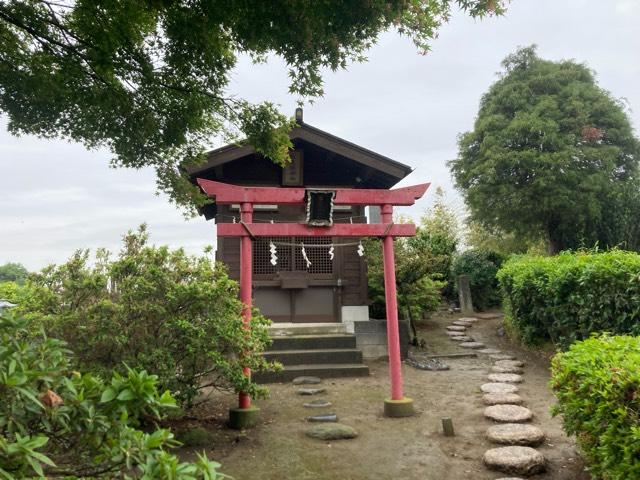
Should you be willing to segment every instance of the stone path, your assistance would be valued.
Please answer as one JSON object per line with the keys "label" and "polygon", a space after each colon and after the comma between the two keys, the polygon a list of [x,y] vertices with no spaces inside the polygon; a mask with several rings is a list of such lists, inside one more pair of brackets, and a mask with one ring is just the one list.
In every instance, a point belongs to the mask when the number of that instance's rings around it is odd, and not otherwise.
{"label": "stone path", "polygon": [[[485,433],[487,440],[501,446],[487,450],[483,457],[483,462],[487,468],[507,474],[529,476],[545,471],[546,465],[546,458],[533,447],[540,445],[545,439],[544,431],[529,423],[535,415],[531,410],[521,405],[525,400],[517,393],[519,389],[517,385],[524,382],[524,362],[520,361],[513,355],[485,345],[472,339],[469,331],[480,318],[494,318],[478,314],[477,317],[467,317],[454,320],[451,325],[446,327],[449,338],[463,348],[472,348],[478,353],[487,355],[494,363],[487,377],[488,382],[480,386],[483,403],[487,406],[484,411],[484,416],[495,423]],[[497,480],[523,480],[518,477],[503,477]]]}
{"label": "stone path", "polygon": [[[312,415],[306,417],[306,421],[315,424],[305,431],[305,435],[311,438],[327,441],[350,439],[356,438],[358,434],[356,430],[350,426],[338,423],[338,414],[331,412],[324,412]],[[316,395],[326,392],[326,388],[319,386],[322,381],[319,377],[303,376],[293,379],[292,384],[295,386],[303,386],[295,391],[296,394],[305,396]],[[333,403],[323,399],[316,399],[303,404],[304,408],[317,409],[329,408]],[[314,387],[304,387],[305,385],[317,385]]]}

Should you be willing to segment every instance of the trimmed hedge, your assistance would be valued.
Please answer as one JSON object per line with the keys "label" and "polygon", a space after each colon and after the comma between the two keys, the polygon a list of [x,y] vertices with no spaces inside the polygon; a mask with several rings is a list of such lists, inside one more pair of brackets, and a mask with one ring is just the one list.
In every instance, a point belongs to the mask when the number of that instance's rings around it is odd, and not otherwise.
{"label": "trimmed hedge", "polygon": [[640,334],[640,255],[632,252],[613,250],[604,253],[566,252],[554,257],[526,256],[514,257],[505,263],[497,275],[510,322],[524,342],[528,344],[539,344],[549,340],[564,348],[575,341],[587,338],[594,332],[608,332],[614,334]]}
{"label": "trimmed hedge", "polygon": [[452,267],[452,274],[455,283],[458,276],[463,274],[468,275],[474,307],[480,310],[483,310],[500,304],[500,295],[496,278],[496,274],[500,267],[504,261],[504,257],[495,251],[483,249],[474,249],[466,251],[455,257]]}
{"label": "trimmed hedge", "polygon": [[610,480],[627,480],[640,478],[640,337],[624,336],[602,336],[573,344],[568,351],[555,356],[552,362],[552,378],[551,385],[558,399],[558,403],[554,408],[553,415],[562,415],[564,428],[567,433],[575,435],[594,478]]}

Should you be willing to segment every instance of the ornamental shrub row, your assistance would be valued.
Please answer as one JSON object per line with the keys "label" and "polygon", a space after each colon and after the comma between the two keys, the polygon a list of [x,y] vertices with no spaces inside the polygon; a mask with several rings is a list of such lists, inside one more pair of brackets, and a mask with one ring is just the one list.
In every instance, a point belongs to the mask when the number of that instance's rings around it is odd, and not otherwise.
{"label": "ornamental shrub row", "polygon": [[559,401],[552,413],[562,415],[564,428],[568,434],[575,435],[594,478],[610,480],[627,480],[640,478],[640,337],[624,336],[603,336],[574,343],[567,351],[556,355],[552,362],[552,378],[551,385]]}
{"label": "ornamental shrub row", "polygon": [[538,344],[551,340],[564,349],[574,341],[587,338],[594,332],[608,332],[614,334],[640,334],[640,254],[612,249],[608,252],[596,253],[587,252],[565,253],[553,257],[525,256],[513,257],[502,266],[497,275],[510,322],[524,342],[528,344]]}

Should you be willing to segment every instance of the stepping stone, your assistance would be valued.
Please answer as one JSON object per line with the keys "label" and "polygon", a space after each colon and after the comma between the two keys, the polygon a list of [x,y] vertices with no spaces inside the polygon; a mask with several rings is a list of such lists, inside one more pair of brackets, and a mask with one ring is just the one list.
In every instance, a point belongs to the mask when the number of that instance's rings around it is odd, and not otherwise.
{"label": "stepping stone", "polygon": [[446,329],[450,331],[455,331],[462,332],[466,331],[467,328],[463,326],[453,325],[451,325],[446,327]]}
{"label": "stepping stone", "polygon": [[446,334],[450,336],[451,337],[459,336],[463,336],[467,334],[466,333],[462,331],[446,331]]}
{"label": "stepping stone", "polygon": [[468,335],[463,335],[461,336],[454,336],[449,338],[453,341],[464,342],[472,342],[474,341],[473,337],[467,336]]}
{"label": "stepping stone", "polygon": [[483,457],[483,461],[488,468],[506,473],[528,476],[545,471],[545,458],[541,453],[531,447],[513,446],[501,447],[488,450]]}
{"label": "stepping stone", "polygon": [[515,360],[515,356],[514,355],[499,353],[501,354],[494,354],[490,355],[490,359],[499,361],[504,360]]}
{"label": "stepping stone", "polygon": [[502,477],[496,480],[526,480],[520,477]]}
{"label": "stepping stone", "polygon": [[491,369],[492,372],[497,373],[509,373],[522,374],[523,372],[522,368],[514,366],[504,366],[494,365]]}
{"label": "stepping stone", "polygon": [[480,342],[463,342],[458,345],[463,348],[476,349],[480,349],[485,347],[485,344],[484,344]]}
{"label": "stepping stone", "polygon": [[326,413],[328,414],[323,414],[311,416],[307,417],[307,421],[312,422],[337,422],[338,418],[336,414],[334,413]]}
{"label": "stepping stone", "polygon": [[506,367],[524,367],[524,362],[516,360],[499,360],[494,363],[495,366]]}
{"label": "stepping stone", "polygon": [[474,317],[462,317],[458,319],[458,321],[462,321],[474,323],[478,321],[478,318]]}
{"label": "stepping stone", "polygon": [[480,388],[482,392],[487,393],[515,393],[519,390],[517,386],[512,384],[502,383],[484,383]]}
{"label": "stepping stone", "polygon": [[314,395],[325,392],[327,388],[301,388],[295,391],[299,395]]}
{"label": "stepping stone", "polygon": [[484,411],[484,416],[491,419],[499,422],[512,423],[520,423],[529,421],[533,416],[532,411],[525,407],[508,404],[500,404],[487,407]]}
{"label": "stepping stone", "polygon": [[468,327],[470,327],[472,326],[472,322],[457,320],[452,322],[453,325]]}
{"label": "stepping stone", "polygon": [[512,393],[488,393],[483,396],[483,402],[487,405],[510,404],[520,404],[524,401],[518,394]]}
{"label": "stepping stone", "polygon": [[515,374],[511,373],[490,373],[487,378],[492,382],[516,383],[520,383],[524,380],[522,375]]}
{"label": "stepping stone", "polygon": [[516,423],[503,424],[491,426],[486,432],[486,437],[492,442],[501,444],[527,446],[536,446],[541,444],[544,440],[545,436],[543,431],[539,428],[532,425]]}
{"label": "stepping stone", "polygon": [[499,313],[478,313],[476,316],[481,319],[491,319],[502,318],[503,316],[503,314]]}
{"label": "stepping stone", "polygon": [[357,437],[357,433],[356,430],[349,426],[338,423],[332,423],[330,424],[319,424],[306,431],[306,435],[312,438],[323,440],[330,440],[351,439]]}
{"label": "stepping stone", "polygon": [[317,399],[307,403],[302,404],[306,408],[324,408],[328,407],[332,405],[332,403],[326,400],[321,399]]}
{"label": "stepping stone", "polygon": [[309,376],[301,376],[293,379],[292,383],[294,385],[313,384],[317,384],[321,383],[321,379],[319,377]]}
{"label": "stepping stone", "polygon": [[499,354],[500,352],[500,350],[492,348],[487,348],[479,350],[480,353],[487,354]]}

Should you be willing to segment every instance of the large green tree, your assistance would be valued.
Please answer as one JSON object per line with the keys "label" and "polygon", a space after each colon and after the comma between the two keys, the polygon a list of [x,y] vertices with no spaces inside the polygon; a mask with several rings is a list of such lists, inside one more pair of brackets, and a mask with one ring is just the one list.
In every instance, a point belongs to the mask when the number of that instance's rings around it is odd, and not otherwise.
{"label": "large green tree", "polygon": [[584,65],[571,61],[554,62],[539,58],[534,46],[520,49],[503,61],[504,70],[499,78],[482,98],[474,129],[460,136],[458,158],[449,163],[456,185],[462,192],[474,219],[487,227],[529,238],[539,236],[546,238],[549,252],[553,254],[562,249],[593,245],[610,246],[631,241],[632,225],[639,218],[627,206],[637,201],[637,171],[640,158],[640,144],[634,133],[623,104],[596,84],[594,72]]}
{"label": "large green tree", "polygon": [[12,263],[10,262],[0,266],[0,282],[15,282],[21,284],[25,281],[29,273],[23,265],[19,263]]}
{"label": "large green tree", "polygon": [[345,68],[350,61],[364,61],[364,55],[381,33],[393,28],[412,39],[419,49],[426,52],[439,27],[448,19],[454,6],[475,17],[503,12],[503,0],[348,0],[337,2],[299,0],[241,1],[187,0],[0,0],[0,111],[8,115],[10,132],[71,139],[92,147],[107,147],[113,154],[113,165],[137,168],[149,165],[157,170],[159,187],[180,203],[191,203],[196,192],[181,175],[182,165],[203,160],[202,153],[215,135],[244,136],[256,149],[278,163],[288,162],[290,120],[269,103],[254,104],[228,94],[227,85],[239,54],[245,54],[257,61],[265,61],[270,54],[284,59],[291,79],[290,90],[304,100],[322,95],[322,70]]}

